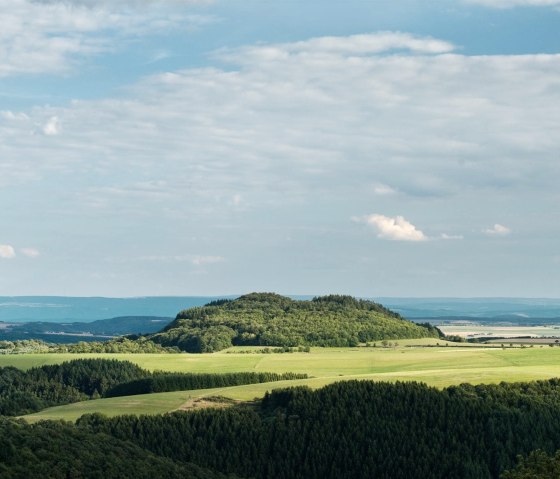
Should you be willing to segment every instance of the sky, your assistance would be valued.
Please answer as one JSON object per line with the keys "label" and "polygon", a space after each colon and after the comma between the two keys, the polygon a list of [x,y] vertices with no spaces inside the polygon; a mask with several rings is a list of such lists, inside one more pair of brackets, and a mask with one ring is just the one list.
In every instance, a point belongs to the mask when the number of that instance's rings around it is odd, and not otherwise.
{"label": "sky", "polygon": [[272,290],[282,294],[350,294],[369,297],[560,297],[560,0],[121,0],[0,0],[0,296],[31,295],[103,296],[220,295]]}

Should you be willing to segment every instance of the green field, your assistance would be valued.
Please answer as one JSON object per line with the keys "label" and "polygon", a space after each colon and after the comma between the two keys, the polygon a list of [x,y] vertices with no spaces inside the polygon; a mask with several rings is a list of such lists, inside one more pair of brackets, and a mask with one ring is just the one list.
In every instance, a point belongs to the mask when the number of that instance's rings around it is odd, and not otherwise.
{"label": "green field", "polygon": [[190,399],[206,396],[220,395],[240,400],[251,400],[274,388],[303,384],[317,388],[335,381],[353,379],[366,379],[388,381],[404,380],[419,381],[438,387],[466,382],[475,383],[490,383],[504,381],[522,381],[560,376],[560,348],[540,347],[515,348],[459,347],[411,347],[404,341],[399,341],[400,346],[395,348],[313,348],[310,353],[268,354],[241,354],[240,349],[211,354],[152,355],[146,354],[108,355],[45,354],[0,356],[0,366],[11,365],[22,368],[84,357],[102,357],[133,361],[146,369],[189,372],[223,372],[246,371],[277,372],[302,372],[314,377],[304,380],[276,382],[207,390],[186,391],[104,399],[51,408],[27,417],[31,420],[58,418],[74,420],[82,414],[90,412],[100,412],[110,415],[129,413],[136,414],[161,413],[178,409]]}

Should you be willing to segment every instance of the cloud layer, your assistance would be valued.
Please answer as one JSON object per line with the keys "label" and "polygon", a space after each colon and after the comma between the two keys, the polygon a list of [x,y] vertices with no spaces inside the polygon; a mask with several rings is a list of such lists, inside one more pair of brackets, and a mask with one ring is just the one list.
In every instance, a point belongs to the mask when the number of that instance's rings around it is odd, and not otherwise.
{"label": "cloud layer", "polygon": [[[497,218],[514,232],[538,232],[539,238],[556,238],[560,231],[550,215],[559,202],[556,180],[560,175],[560,109],[560,55],[466,56],[444,40],[384,32],[345,37],[324,37],[301,42],[255,45],[215,52],[213,67],[190,68],[151,76],[126,89],[120,97],[1,112],[0,117],[0,196],[21,208],[2,212],[7,231],[28,227],[21,237],[34,237],[49,254],[59,246],[59,232],[64,232],[75,257],[88,250],[85,265],[93,271],[108,257],[145,257],[155,250],[160,260],[136,262],[137,267],[171,269],[175,263],[173,252],[210,252],[211,256],[185,256],[183,264],[215,264],[216,271],[239,268],[253,271],[270,262],[290,271],[315,271],[332,266],[333,272],[347,267],[340,252],[361,249],[364,257],[371,253],[371,235],[363,228],[347,228],[348,218],[360,211],[391,212],[367,217],[368,223],[385,239],[412,241],[467,238],[463,241],[427,241],[420,249],[433,251],[426,261],[434,264],[435,248],[450,252],[451,264],[463,261],[468,269],[469,249],[458,255],[456,249],[470,246],[474,230],[478,241],[490,246],[497,243],[484,235],[485,228],[503,235],[494,224]],[[392,249],[419,250],[389,241],[377,241],[379,258]],[[526,244],[523,250],[506,252],[518,258],[531,249]],[[50,229],[58,234],[39,240]],[[405,264],[415,264],[419,257],[410,257]],[[301,258],[301,264],[290,264],[290,258]]]}
{"label": "cloud layer", "polygon": [[506,9],[504,8],[525,7],[532,7],[555,6],[560,6],[560,0],[465,0],[466,3],[477,4],[493,8],[499,8]]}
{"label": "cloud layer", "polygon": [[[558,78],[560,74],[560,56],[554,55],[471,57],[454,54],[419,55],[363,55],[364,46],[345,38],[311,41],[307,51],[304,44],[256,46],[229,54],[243,63],[235,70],[209,68],[186,70],[154,76],[137,85],[126,98],[91,102],[77,101],[67,108],[39,108],[25,112],[4,111],[0,119],[0,139],[4,145],[1,183],[41,179],[56,170],[88,175],[92,205],[138,194],[134,183],[160,182],[162,195],[179,195],[187,181],[189,204],[206,194],[230,200],[240,193],[291,192],[294,198],[321,188],[354,189],[357,183],[382,196],[397,191],[403,196],[436,197],[456,195],[461,187],[478,190],[526,186],[544,188],[558,175],[558,163],[551,153],[560,149],[557,131],[560,123]],[[387,33],[367,36],[369,44],[386,44]],[[114,180],[95,187],[109,172]],[[38,125],[47,136],[34,135]],[[153,197],[154,190],[143,192]]]}
{"label": "cloud layer", "polygon": [[[165,7],[193,3],[185,1],[151,2],[130,2],[64,1],[0,0],[0,78],[22,74],[54,73],[58,74],[67,72],[85,57],[108,51],[113,51],[127,39],[146,34],[165,33],[177,28],[194,28],[212,21],[210,17],[185,13],[184,9],[174,10]],[[133,3],[135,8],[129,8]]]}

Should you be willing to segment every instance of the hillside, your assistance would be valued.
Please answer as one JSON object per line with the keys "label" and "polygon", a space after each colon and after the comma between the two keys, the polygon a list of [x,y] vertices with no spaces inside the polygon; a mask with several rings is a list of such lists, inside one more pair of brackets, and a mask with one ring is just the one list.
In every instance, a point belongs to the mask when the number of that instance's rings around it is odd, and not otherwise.
{"label": "hillside", "polygon": [[16,340],[37,339],[54,343],[72,343],[78,341],[94,341],[105,340],[110,337],[133,334],[145,334],[154,333],[173,320],[169,317],[151,316],[123,316],[89,322],[48,322],[42,321],[19,323],[0,323],[0,340],[12,341]]}
{"label": "hillside", "polygon": [[[207,409],[149,417],[132,415],[107,418],[97,414],[83,416],[77,423],[77,429],[112,436],[174,461],[191,463],[223,473],[233,473],[242,477],[258,479],[394,479],[497,479],[503,471],[516,465],[516,457],[541,448],[549,455],[560,448],[560,382],[556,379],[544,381],[475,386],[464,384],[440,390],[415,382],[379,383],[368,381],[352,381],[335,383],[314,391],[304,387],[273,390],[251,408],[243,405],[222,409]],[[534,453],[510,478],[559,478],[557,461],[542,453]],[[546,468],[550,474],[542,474]]]}
{"label": "hillside", "polygon": [[252,293],[233,300],[219,300],[206,305],[181,311],[175,320],[159,333],[148,336],[151,340],[164,346],[175,346],[186,352],[214,352],[236,345],[346,347],[374,341],[429,337],[438,337],[438,330],[428,325],[419,325],[404,319],[399,315],[374,302],[356,299],[349,296],[333,295],[315,298],[308,301],[299,301],[271,293]]}
{"label": "hillside", "polygon": [[59,422],[45,422],[34,425],[28,425],[21,421],[11,420],[0,416],[0,476],[4,479],[25,479],[62,478],[147,479],[158,477],[170,479],[219,479],[234,478],[187,462],[176,462],[163,456],[154,454],[128,441],[115,438],[104,434],[94,433]]}

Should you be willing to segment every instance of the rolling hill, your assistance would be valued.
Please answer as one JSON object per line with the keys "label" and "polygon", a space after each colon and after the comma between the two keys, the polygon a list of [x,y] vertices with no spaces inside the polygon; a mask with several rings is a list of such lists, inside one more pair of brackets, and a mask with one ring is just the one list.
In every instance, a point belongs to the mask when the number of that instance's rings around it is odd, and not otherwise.
{"label": "rolling hill", "polygon": [[147,336],[150,340],[167,347],[175,346],[186,352],[214,352],[236,345],[346,347],[374,341],[430,337],[438,337],[440,333],[436,328],[426,324],[417,324],[404,319],[398,314],[372,301],[356,299],[350,296],[334,295],[299,301],[273,293],[251,293],[232,300],[218,300],[201,307],[196,307],[181,311],[173,321],[159,333]]}

